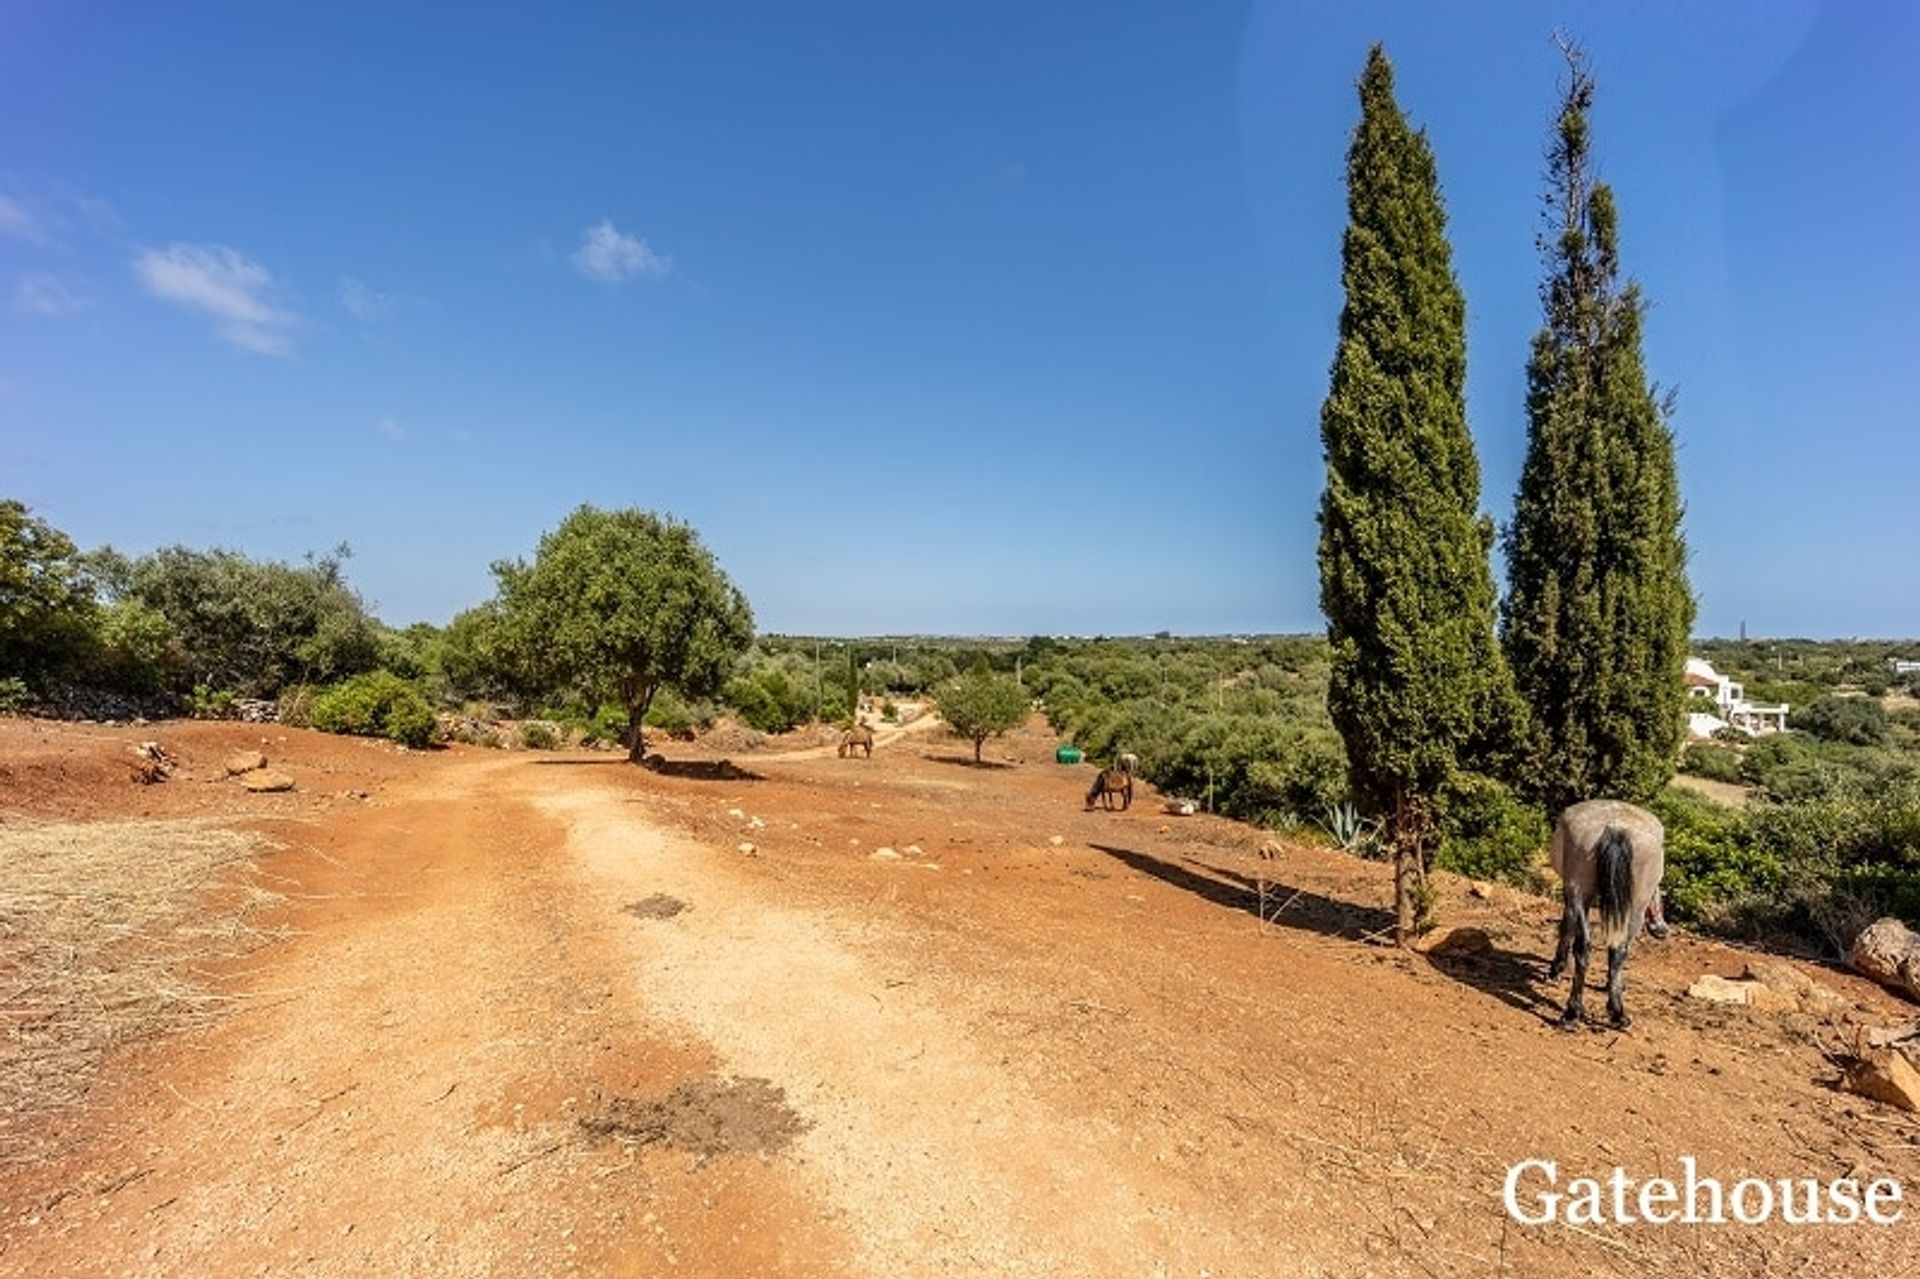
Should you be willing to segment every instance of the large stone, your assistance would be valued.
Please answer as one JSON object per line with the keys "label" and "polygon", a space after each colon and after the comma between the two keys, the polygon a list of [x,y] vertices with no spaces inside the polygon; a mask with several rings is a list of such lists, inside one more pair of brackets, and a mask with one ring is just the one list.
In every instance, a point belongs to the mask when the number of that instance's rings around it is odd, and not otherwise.
{"label": "large stone", "polygon": [[1842,1084],[1845,1089],[1909,1112],[1920,1112],[1920,1074],[1901,1052],[1891,1048],[1867,1048],[1847,1070]]}
{"label": "large stone", "polygon": [[268,762],[266,756],[258,750],[242,750],[230,754],[225,761],[223,767],[226,774],[230,776],[242,774],[265,768]]}
{"label": "large stone", "polygon": [[1820,1015],[1836,1014],[1845,1011],[1851,1002],[1838,992],[1813,978],[1791,963],[1769,959],[1756,959],[1748,961],[1743,974],[1745,979],[1758,982],[1776,997],[1795,1008]]}
{"label": "large stone", "polygon": [[287,774],[268,769],[260,769],[240,775],[239,781],[249,792],[263,793],[292,791],[295,787],[294,779]]}
{"label": "large stone", "polygon": [[1748,1005],[1751,1001],[1753,991],[1757,983],[1733,980],[1709,973],[1702,976],[1688,990],[1689,997],[1708,1002]]}
{"label": "large stone", "polygon": [[1428,934],[1415,942],[1413,948],[1417,952],[1441,956],[1488,955],[1494,950],[1493,940],[1486,930],[1478,927],[1462,926],[1439,930]]}
{"label": "large stone", "polygon": [[1885,916],[1871,925],[1856,938],[1849,952],[1848,963],[1854,969],[1911,998],[1920,1000],[1920,935],[1897,918]]}

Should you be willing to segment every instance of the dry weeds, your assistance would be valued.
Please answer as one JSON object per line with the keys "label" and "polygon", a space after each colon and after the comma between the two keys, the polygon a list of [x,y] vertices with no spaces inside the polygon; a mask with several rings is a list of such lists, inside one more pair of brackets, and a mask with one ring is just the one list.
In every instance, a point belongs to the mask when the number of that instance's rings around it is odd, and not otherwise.
{"label": "dry weeds", "polygon": [[206,1020],[233,998],[215,992],[206,965],[247,953],[273,937],[250,922],[257,909],[278,898],[254,884],[251,872],[262,838],[191,821],[9,823],[0,826],[0,1108],[0,1166],[37,1156],[46,1143],[31,1119],[78,1104],[107,1053],[139,1039]]}

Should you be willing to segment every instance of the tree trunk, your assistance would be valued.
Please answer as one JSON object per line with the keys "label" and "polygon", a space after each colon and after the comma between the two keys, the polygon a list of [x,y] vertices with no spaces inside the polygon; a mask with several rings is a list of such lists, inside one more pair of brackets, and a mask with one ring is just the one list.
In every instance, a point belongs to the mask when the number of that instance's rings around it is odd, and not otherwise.
{"label": "tree trunk", "polygon": [[637,706],[630,703],[628,733],[629,749],[628,762],[636,764],[643,763],[646,755],[643,728],[644,711]]}
{"label": "tree trunk", "polygon": [[1396,945],[1404,948],[1410,945],[1415,936],[1415,887],[1417,875],[1417,850],[1404,839],[1396,843],[1395,897],[1396,917],[1394,931]]}
{"label": "tree trunk", "polygon": [[984,741],[984,737],[976,737],[974,740],[974,762],[979,765],[982,761],[982,749]]}
{"label": "tree trunk", "polygon": [[1396,790],[1392,839],[1395,852],[1395,914],[1394,937],[1396,945],[1403,948],[1410,946],[1415,939],[1419,922],[1416,904],[1424,877],[1423,854],[1424,829],[1405,791]]}

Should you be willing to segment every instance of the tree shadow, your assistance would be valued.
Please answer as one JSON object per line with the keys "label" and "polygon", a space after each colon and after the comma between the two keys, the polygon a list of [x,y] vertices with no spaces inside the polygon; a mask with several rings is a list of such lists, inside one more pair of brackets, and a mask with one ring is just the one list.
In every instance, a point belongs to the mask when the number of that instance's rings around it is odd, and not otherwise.
{"label": "tree shadow", "polygon": [[[1209,902],[1260,918],[1264,922],[1354,941],[1391,928],[1394,916],[1381,908],[1344,901],[1268,880],[1264,918],[1257,883],[1249,876],[1191,861],[1186,865],[1178,865],[1139,851],[1094,843],[1091,847],[1142,873],[1193,894]],[[1206,873],[1188,867],[1200,866]]]}
{"label": "tree shadow", "polygon": [[734,781],[755,782],[766,780],[763,775],[736,765],[729,759],[711,760],[669,760],[657,755],[650,755],[644,764],[635,765],[623,756],[605,759],[540,759],[532,762],[542,766],[585,767],[627,767],[645,770],[660,776],[707,781]]}
{"label": "tree shadow", "polygon": [[1557,1020],[1562,1006],[1551,993],[1542,993],[1540,986],[1546,982],[1547,960],[1534,954],[1505,950],[1495,946],[1450,948],[1443,944],[1426,953],[1425,958],[1434,970],[1447,978],[1491,996],[1512,1008],[1535,1015],[1550,1023]]}
{"label": "tree shadow", "polygon": [[1016,766],[1008,763],[990,760],[975,761],[971,756],[961,755],[948,755],[926,754],[921,757],[930,762],[983,770],[1007,770]]}
{"label": "tree shadow", "polygon": [[755,782],[767,780],[763,775],[736,765],[730,759],[710,760],[667,760],[657,756],[650,756],[645,766],[649,771],[661,776],[706,781],[734,781]]}

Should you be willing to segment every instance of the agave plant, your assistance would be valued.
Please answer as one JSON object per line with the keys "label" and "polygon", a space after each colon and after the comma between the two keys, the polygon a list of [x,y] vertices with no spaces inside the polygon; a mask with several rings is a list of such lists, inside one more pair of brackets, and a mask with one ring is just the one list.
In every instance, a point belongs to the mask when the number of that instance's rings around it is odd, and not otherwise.
{"label": "agave plant", "polygon": [[1378,821],[1362,816],[1350,799],[1329,806],[1321,825],[1339,848],[1351,854],[1364,857],[1371,856],[1377,851]]}

